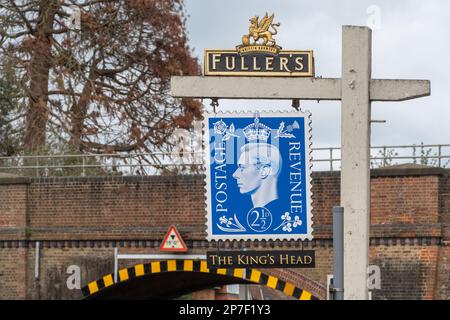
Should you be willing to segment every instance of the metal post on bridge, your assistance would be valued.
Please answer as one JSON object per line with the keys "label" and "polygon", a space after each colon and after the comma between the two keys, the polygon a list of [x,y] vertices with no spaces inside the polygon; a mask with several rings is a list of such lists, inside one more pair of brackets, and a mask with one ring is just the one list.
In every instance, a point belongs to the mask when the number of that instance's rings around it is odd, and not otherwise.
{"label": "metal post on bridge", "polygon": [[333,210],[333,294],[333,300],[344,300],[344,234],[343,236],[344,228],[344,207],[334,207]]}
{"label": "metal post on bridge", "polygon": [[438,167],[441,168],[441,163],[442,165],[441,161],[442,153],[442,146],[440,145],[438,145]]}
{"label": "metal post on bridge", "polygon": [[118,248],[116,247],[114,247],[114,283],[117,283],[118,271]]}

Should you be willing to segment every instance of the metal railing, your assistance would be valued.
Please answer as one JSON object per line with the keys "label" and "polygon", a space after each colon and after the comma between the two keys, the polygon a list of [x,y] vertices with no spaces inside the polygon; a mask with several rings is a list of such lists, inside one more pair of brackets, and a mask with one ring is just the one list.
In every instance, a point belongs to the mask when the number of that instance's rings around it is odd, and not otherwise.
{"label": "metal railing", "polygon": [[[161,153],[111,154],[85,154],[49,155],[0,157],[0,172],[16,174],[26,176],[64,176],[117,175],[186,174],[202,172],[202,166],[203,152],[194,152],[173,154]],[[417,164],[445,168],[450,168],[450,144],[427,145],[421,144],[419,145],[377,146],[371,147],[371,168],[380,168],[407,163]],[[339,147],[312,148],[312,155],[313,171],[333,171],[340,170],[341,155]]]}
{"label": "metal railing", "polygon": [[[395,165],[406,164],[406,163],[423,165],[435,167],[450,168],[450,144],[422,144],[418,145],[405,145],[383,146],[371,146],[371,168],[381,168]],[[340,154],[341,149],[338,147],[327,147],[325,148],[313,148],[313,170],[320,171],[328,170],[333,171],[340,170],[341,155]]]}

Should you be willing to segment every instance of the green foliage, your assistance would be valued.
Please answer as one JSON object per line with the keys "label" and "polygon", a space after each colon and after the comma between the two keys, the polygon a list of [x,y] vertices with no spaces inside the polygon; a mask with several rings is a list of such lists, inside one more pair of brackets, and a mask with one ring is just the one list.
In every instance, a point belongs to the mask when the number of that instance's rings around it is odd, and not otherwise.
{"label": "green foliage", "polygon": [[31,228],[30,227],[26,227],[25,230],[25,236],[26,238],[30,238],[32,234]]}
{"label": "green foliage", "polygon": [[[396,159],[399,155],[395,148],[389,148],[379,149],[375,157],[380,159],[371,160],[371,168],[380,168],[399,164],[399,160],[402,164],[407,161],[414,164],[429,166],[446,168],[450,166],[450,159],[443,158],[439,162],[439,150],[437,146],[430,147],[426,146],[422,141],[419,145],[412,145],[412,156],[409,152],[407,160],[401,159],[403,160]],[[410,152],[410,146],[407,150]]]}
{"label": "green foliage", "polygon": [[394,158],[399,155],[398,154],[395,150],[396,149],[388,149],[382,150],[380,149],[377,153],[376,157],[379,158],[384,158],[382,159],[371,160],[371,167],[374,168],[380,168],[394,165]]}
{"label": "green foliage", "polygon": [[[415,147],[417,146],[414,145],[413,150],[414,164],[418,164],[430,166],[438,166],[438,159],[436,158],[431,158],[439,155],[437,153],[433,153],[433,149],[431,148],[427,148],[425,147],[423,142],[421,142],[420,146]],[[417,156],[417,148],[419,148],[419,153]]]}

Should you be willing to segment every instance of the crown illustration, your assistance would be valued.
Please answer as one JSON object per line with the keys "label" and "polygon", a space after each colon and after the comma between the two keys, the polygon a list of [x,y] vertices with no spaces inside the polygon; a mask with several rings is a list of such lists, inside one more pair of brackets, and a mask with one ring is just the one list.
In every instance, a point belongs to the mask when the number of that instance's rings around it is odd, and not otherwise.
{"label": "crown illustration", "polygon": [[250,141],[262,141],[266,142],[268,139],[271,133],[271,128],[261,123],[260,124],[259,116],[257,113],[255,116],[254,123],[247,126],[243,129],[244,134],[247,140]]}

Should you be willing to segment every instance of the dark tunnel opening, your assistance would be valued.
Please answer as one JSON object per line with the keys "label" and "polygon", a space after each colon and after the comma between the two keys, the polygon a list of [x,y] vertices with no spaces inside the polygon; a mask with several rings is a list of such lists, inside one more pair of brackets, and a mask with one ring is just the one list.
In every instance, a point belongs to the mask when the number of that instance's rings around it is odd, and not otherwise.
{"label": "dark tunnel opening", "polygon": [[89,300],[151,300],[155,299],[160,300],[174,299],[192,292],[209,288],[230,284],[251,284],[251,282],[236,277],[213,274],[197,272],[169,272],[165,273],[159,273],[146,275],[134,278],[103,289],[94,294],[85,298]]}

